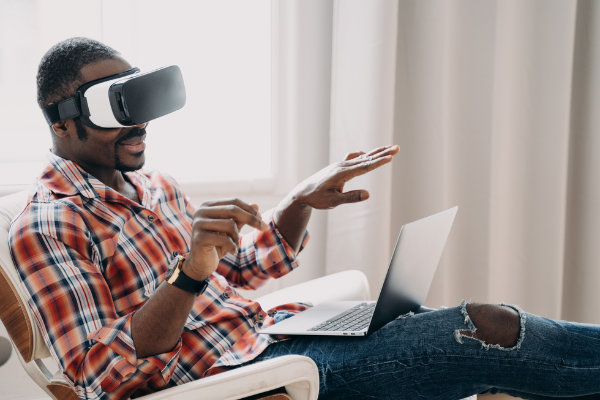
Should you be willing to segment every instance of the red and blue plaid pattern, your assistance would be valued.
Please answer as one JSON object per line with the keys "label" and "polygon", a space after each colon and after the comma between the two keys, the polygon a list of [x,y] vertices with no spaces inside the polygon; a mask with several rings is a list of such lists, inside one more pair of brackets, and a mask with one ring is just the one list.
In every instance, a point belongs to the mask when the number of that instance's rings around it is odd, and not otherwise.
{"label": "red and blue plaid pattern", "polygon": [[[257,288],[270,278],[283,276],[297,266],[296,254],[270,220],[271,231],[254,231],[244,236],[237,256],[228,255],[221,262],[204,294],[197,297],[178,344],[168,353],[137,359],[131,332],[131,318],[162,282],[176,255],[189,253],[193,208],[174,181],[162,174],[138,171],[125,174],[137,190],[142,204],[131,201],[105,185],[72,162],[51,154],[50,163],[39,179],[25,209],[13,222],[10,233],[10,247],[23,284],[30,296],[29,303],[49,349],[80,397],[92,399],[125,398],[188,382],[255,358],[276,338],[255,333],[258,327],[273,324],[272,311],[264,312],[258,303],[240,296],[233,287]],[[276,308],[295,312],[305,309],[302,304],[289,304]],[[302,248],[309,240],[306,233]]]}

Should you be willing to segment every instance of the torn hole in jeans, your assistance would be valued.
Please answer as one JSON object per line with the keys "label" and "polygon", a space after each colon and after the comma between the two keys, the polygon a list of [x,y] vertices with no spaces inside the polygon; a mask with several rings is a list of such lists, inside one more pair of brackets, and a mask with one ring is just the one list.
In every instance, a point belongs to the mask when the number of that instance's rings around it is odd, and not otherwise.
{"label": "torn hole in jeans", "polygon": [[514,345],[510,347],[506,347],[498,344],[489,343],[480,338],[476,337],[477,328],[471,318],[467,309],[467,301],[463,300],[460,307],[464,320],[464,324],[466,325],[466,329],[458,329],[454,331],[455,338],[458,343],[463,344],[463,338],[465,338],[479,342],[483,348],[487,350],[494,349],[505,351],[510,351],[517,350],[520,348],[525,336],[525,326],[526,316],[519,307],[511,305],[501,304],[499,306],[510,308],[515,311],[516,311],[519,317],[519,331],[517,339]]}

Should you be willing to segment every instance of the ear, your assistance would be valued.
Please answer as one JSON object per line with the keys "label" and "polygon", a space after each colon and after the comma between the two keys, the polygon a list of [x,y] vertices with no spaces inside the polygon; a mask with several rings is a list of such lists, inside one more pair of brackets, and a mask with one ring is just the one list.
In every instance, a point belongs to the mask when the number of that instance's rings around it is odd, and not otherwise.
{"label": "ear", "polygon": [[59,137],[64,137],[68,136],[71,126],[69,125],[73,125],[73,121],[72,120],[68,120],[66,121],[60,121],[53,124],[51,126],[52,131]]}

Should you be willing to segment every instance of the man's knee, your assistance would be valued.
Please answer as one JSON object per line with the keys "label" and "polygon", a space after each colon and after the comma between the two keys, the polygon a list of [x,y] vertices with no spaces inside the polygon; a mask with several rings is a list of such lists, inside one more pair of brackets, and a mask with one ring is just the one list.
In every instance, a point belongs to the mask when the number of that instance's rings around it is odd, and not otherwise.
{"label": "man's knee", "polygon": [[459,331],[461,336],[471,337],[490,345],[496,345],[505,348],[510,348],[516,346],[520,335],[520,317],[518,312],[514,309],[507,306],[487,304],[479,304],[475,303],[466,305],[466,312],[476,329],[474,330],[463,330]]}

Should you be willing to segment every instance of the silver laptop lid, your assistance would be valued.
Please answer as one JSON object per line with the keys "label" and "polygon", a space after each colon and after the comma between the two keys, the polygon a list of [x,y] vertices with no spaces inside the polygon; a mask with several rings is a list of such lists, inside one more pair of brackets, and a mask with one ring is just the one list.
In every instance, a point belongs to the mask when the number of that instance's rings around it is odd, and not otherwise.
{"label": "silver laptop lid", "polygon": [[369,329],[369,333],[376,330],[401,314],[417,310],[425,301],[452,225],[457,212],[458,206],[449,209],[407,224],[403,225],[394,249],[386,277],[381,290]]}

